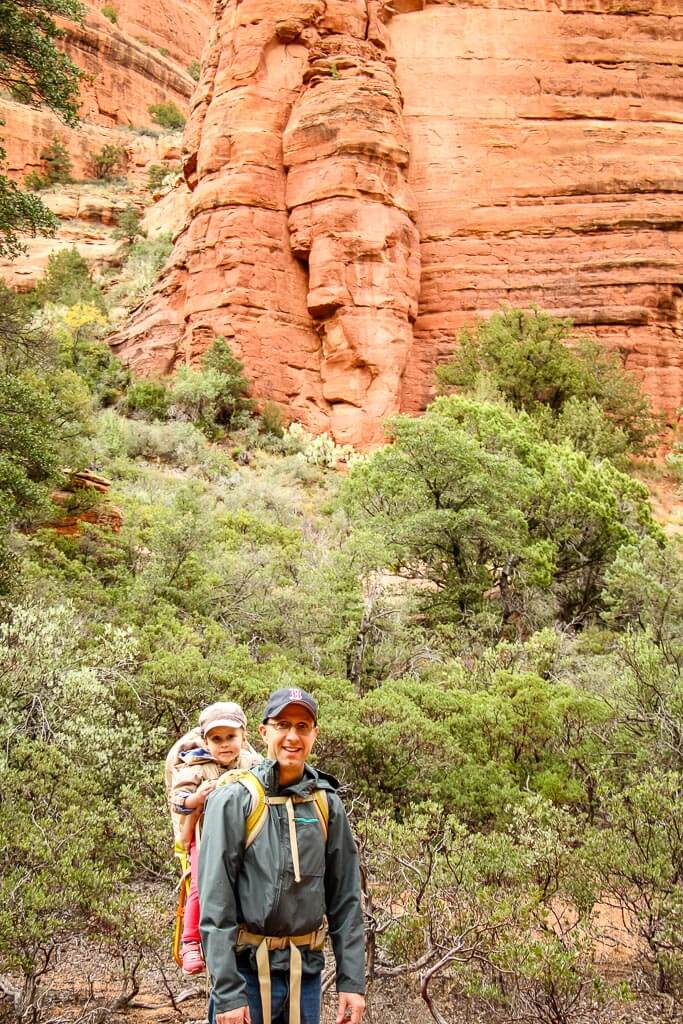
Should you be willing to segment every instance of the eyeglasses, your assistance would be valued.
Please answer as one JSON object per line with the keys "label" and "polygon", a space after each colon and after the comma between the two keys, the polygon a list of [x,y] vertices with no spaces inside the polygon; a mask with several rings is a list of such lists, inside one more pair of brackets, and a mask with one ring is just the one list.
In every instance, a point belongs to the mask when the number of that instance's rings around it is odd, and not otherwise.
{"label": "eyeglasses", "polygon": [[289,732],[293,729],[298,735],[304,736],[308,736],[315,727],[313,724],[306,722],[292,723],[288,721],[270,719],[267,724],[275,729],[279,733],[285,734]]}

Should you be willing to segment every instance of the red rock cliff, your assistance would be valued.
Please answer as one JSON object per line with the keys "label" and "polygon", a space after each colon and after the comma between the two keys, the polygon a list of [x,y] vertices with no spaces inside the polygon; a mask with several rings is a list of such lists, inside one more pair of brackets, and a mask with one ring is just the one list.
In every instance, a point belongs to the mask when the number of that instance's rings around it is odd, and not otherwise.
{"label": "red rock cliff", "polygon": [[537,304],[589,328],[620,350],[661,407],[672,413],[681,400],[683,127],[681,123],[683,0],[463,0],[425,5],[421,0],[293,0],[220,0],[186,136],[186,175],[194,190],[189,219],[157,292],[115,344],[121,354],[142,372],[168,372],[177,361],[195,359],[218,333],[227,336],[246,364],[259,394],[276,398],[313,429],[331,429],[336,439],[367,446],[381,438],[381,419],[399,409],[417,411],[428,401],[434,363],[451,348],[458,326],[502,306]]}

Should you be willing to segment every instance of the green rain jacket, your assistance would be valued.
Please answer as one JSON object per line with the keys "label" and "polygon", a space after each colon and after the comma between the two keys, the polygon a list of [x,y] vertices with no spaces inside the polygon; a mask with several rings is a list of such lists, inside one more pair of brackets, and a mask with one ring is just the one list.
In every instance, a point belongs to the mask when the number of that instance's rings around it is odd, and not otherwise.
{"label": "green rain jacket", "polygon": [[[268,805],[268,822],[245,852],[245,822],[252,802],[249,792],[238,782],[218,788],[206,801],[199,865],[200,925],[203,949],[214,992],[217,1014],[247,1005],[246,987],[237,967],[250,966],[255,970],[255,950],[250,947],[236,957],[235,944],[240,925],[253,933],[271,936],[303,935],[320,927],[326,915],[336,963],[337,992],[364,993],[364,939],[357,851],[342,802],[336,792],[339,784],[333,777],[306,765],[302,779],[297,784],[279,789],[277,762],[267,759],[252,769],[269,796],[307,796],[317,789],[327,790],[329,815],[327,843],[310,803],[294,804],[301,880],[296,884],[289,840],[289,827],[285,805]],[[319,974],[324,964],[323,952],[301,947],[304,974]],[[270,971],[289,971],[289,949],[270,951]]]}

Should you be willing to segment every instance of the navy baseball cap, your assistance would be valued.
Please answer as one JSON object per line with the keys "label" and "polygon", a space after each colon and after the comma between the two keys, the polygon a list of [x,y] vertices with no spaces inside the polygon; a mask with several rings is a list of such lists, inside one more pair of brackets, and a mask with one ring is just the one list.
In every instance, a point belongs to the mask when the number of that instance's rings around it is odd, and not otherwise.
{"label": "navy baseball cap", "polygon": [[276,717],[285,707],[291,704],[299,704],[307,708],[313,716],[315,722],[317,723],[318,707],[317,703],[310,693],[301,689],[292,687],[279,689],[271,693],[266,704],[262,721],[266,723],[268,719]]}

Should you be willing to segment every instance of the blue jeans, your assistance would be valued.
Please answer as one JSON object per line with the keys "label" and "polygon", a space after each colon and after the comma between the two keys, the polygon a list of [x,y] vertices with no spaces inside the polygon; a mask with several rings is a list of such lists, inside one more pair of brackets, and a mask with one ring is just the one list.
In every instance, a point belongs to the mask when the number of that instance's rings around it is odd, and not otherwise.
{"label": "blue jeans", "polygon": [[[301,1024],[320,1024],[321,998],[321,975],[317,974],[302,976],[300,1006]],[[272,1024],[288,1024],[289,1004],[289,974],[280,972],[271,972],[271,1002]],[[246,984],[248,1005],[250,1010],[252,1024],[263,1024],[260,993],[257,972],[248,968],[239,967]],[[208,1015],[209,1024],[215,1024],[216,1014],[212,992],[209,1002]]]}

